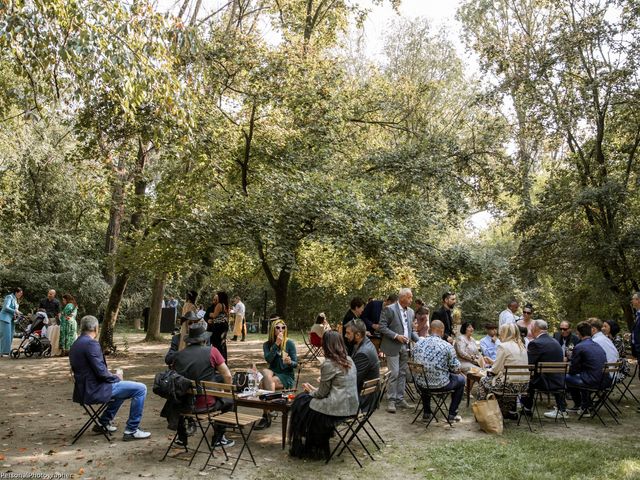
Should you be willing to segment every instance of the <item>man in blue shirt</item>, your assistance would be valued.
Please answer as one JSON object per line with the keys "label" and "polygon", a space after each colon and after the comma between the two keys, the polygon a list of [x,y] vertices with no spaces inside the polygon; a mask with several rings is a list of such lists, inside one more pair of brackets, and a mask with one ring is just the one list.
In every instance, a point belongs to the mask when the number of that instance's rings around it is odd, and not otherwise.
{"label": "man in blue shirt", "polygon": [[[482,354],[485,358],[485,363],[491,364],[496,361],[497,351],[497,347],[500,343],[500,341],[497,337],[497,327],[493,324],[485,324],[485,330],[487,334],[480,342],[480,346]],[[486,362],[487,357],[491,362]]]}
{"label": "man in blue shirt", "polygon": [[[573,351],[569,372],[566,377],[566,382],[567,388],[576,406],[566,410],[576,412],[580,414],[585,410],[589,409],[591,405],[591,400],[589,392],[583,390],[579,390],[577,387],[599,388],[605,386],[605,382],[610,382],[610,378],[603,378],[603,367],[607,361],[605,350],[591,339],[591,325],[587,322],[580,322],[577,326],[577,331],[580,337],[580,343],[576,345]],[[591,416],[587,412],[584,417]]]}

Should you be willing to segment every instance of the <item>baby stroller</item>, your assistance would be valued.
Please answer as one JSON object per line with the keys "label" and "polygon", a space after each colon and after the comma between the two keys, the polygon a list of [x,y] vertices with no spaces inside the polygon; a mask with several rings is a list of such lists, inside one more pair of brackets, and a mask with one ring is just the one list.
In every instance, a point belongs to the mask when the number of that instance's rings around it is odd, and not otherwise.
{"label": "baby stroller", "polygon": [[12,349],[10,353],[11,357],[17,359],[22,352],[26,357],[30,357],[36,354],[38,358],[51,356],[51,343],[42,330],[46,330],[46,326],[49,322],[46,313],[42,312],[37,312],[31,324],[26,327],[21,340],[20,344],[17,349]]}

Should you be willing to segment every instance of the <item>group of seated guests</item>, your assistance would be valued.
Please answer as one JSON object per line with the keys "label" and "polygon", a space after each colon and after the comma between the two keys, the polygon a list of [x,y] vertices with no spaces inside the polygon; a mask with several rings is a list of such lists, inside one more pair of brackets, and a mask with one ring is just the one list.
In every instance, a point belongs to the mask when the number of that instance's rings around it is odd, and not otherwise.
{"label": "group of seated guests", "polygon": [[[372,394],[360,400],[359,393],[365,381],[379,377],[379,361],[376,349],[367,336],[367,328],[362,320],[355,319],[346,324],[346,335],[351,346],[351,354],[347,355],[347,347],[341,334],[325,327],[326,319],[318,324],[322,329],[322,347],[325,360],[322,365],[319,385],[315,387],[307,383],[303,385],[304,393],[297,396],[293,404],[290,430],[291,454],[298,457],[325,458],[329,455],[329,441],[334,425],[357,413],[359,408],[368,409],[374,405],[376,396]],[[208,344],[211,333],[206,331],[206,323],[189,311],[180,319],[183,324],[182,332],[173,337],[170,348],[165,357],[165,363],[189,380],[231,383],[233,379],[224,359],[216,347]],[[286,321],[274,316],[270,322],[268,339],[263,345],[263,356],[269,366],[261,371],[262,377],[259,388],[272,391],[292,389],[295,384],[295,378],[298,362],[296,345],[287,335]],[[160,414],[169,421],[169,428],[178,429],[177,445],[187,446],[190,427],[180,414],[186,409],[186,405],[168,401]],[[197,395],[195,408],[200,411],[229,411],[233,406],[231,401],[210,396]],[[216,426],[212,445],[230,447],[234,445],[233,440],[226,439],[223,426]],[[271,423],[269,412],[265,411],[254,429],[268,428]]]}
{"label": "group of seated guests", "polygon": [[[485,378],[480,380],[478,398],[483,400],[490,392],[527,393],[522,399],[525,414],[530,415],[534,391],[538,389],[551,390],[561,389],[566,382],[566,389],[573,401],[573,407],[567,408],[564,392],[555,394],[556,407],[543,415],[550,418],[568,418],[568,412],[577,412],[590,417],[591,402],[590,393],[583,388],[604,388],[614,379],[603,377],[603,370],[606,363],[618,362],[624,355],[624,344],[618,336],[619,330],[616,323],[611,321],[603,322],[595,317],[577,324],[577,335],[572,333],[568,322],[561,322],[560,332],[552,337],[548,335],[546,322],[542,320],[534,320],[530,330],[533,338],[526,347],[516,324],[504,324],[500,328],[496,351],[496,359]],[[543,377],[535,372],[530,382],[528,377],[509,377],[509,383],[505,385],[504,367],[510,365],[529,365],[536,366],[541,362],[562,362],[569,361],[568,373],[565,378],[558,375],[547,375]],[[515,398],[504,399],[498,396],[503,415],[507,418],[517,418]],[[623,360],[621,371],[614,380],[619,381],[628,373],[629,365]],[[618,338],[617,347],[611,338],[613,332],[613,339]]]}

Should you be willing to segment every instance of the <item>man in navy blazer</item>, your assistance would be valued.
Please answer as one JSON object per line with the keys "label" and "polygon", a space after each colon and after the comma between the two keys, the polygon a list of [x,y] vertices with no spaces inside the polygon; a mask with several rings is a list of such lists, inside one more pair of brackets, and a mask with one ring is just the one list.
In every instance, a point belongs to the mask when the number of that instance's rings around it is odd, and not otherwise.
{"label": "man in navy blazer", "polygon": [[381,314],[379,331],[382,336],[381,351],[385,354],[390,374],[387,387],[388,406],[386,410],[390,413],[396,413],[396,407],[403,408],[410,408],[409,404],[404,400],[404,395],[406,383],[406,373],[408,366],[409,352],[408,347],[411,340],[417,342],[419,338],[417,334],[413,329],[414,312],[409,306],[414,298],[410,288],[402,288],[399,293],[397,302],[385,308]]}
{"label": "man in navy blazer", "polygon": [[[534,338],[528,345],[527,349],[528,357],[528,363],[537,367],[538,363],[543,362],[563,362],[564,355],[560,344],[548,335],[548,326],[546,321],[542,320],[533,320],[532,333]],[[549,390],[562,389],[564,382],[563,375],[547,374],[545,375],[534,375],[529,385],[529,395],[523,398],[523,404],[525,408],[525,413],[531,416],[531,409],[535,390]],[[555,397],[560,415],[566,417],[566,405],[564,401],[563,395],[557,394]]]}
{"label": "man in navy blazer", "polygon": [[[69,359],[74,376],[75,382],[73,397],[74,402],[85,404],[101,404],[111,401],[99,420],[104,430],[111,432],[118,430],[111,422],[125,399],[131,399],[131,404],[129,416],[123,437],[124,441],[144,439],[150,437],[150,433],[138,429],[142,417],[147,390],[145,385],[139,382],[123,381],[121,375],[112,374],[108,369],[99,344],[96,340],[98,333],[98,320],[92,316],[84,316],[81,321],[81,335],[73,344],[69,352]],[[93,431],[100,432],[96,424]]]}
{"label": "man in navy blazer", "polygon": [[603,367],[607,361],[606,354],[603,348],[591,339],[591,325],[587,322],[580,322],[576,328],[581,340],[579,344],[575,346],[571,359],[569,371],[566,377],[567,390],[569,391],[576,406],[572,409],[578,412],[588,410],[591,405],[591,400],[589,392],[583,390],[579,390],[579,387],[597,388],[605,387],[611,381],[608,375],[603,377]]}

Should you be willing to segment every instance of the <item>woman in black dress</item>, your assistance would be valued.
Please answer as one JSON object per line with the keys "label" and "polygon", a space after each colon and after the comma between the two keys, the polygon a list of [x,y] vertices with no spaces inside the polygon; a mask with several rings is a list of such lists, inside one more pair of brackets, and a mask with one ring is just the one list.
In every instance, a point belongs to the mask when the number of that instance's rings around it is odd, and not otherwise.
{"label": "woman in black dress", "polygon": [[204,317],[207,322],[207,331],[211,333],[210,343],[218,349],[227,362],[227,351],[226,340],[229,328],[228,316],[229,310],[229,301],[227,293],[223,291],[218,291],[213,298],[213,302],[206,311]]}

